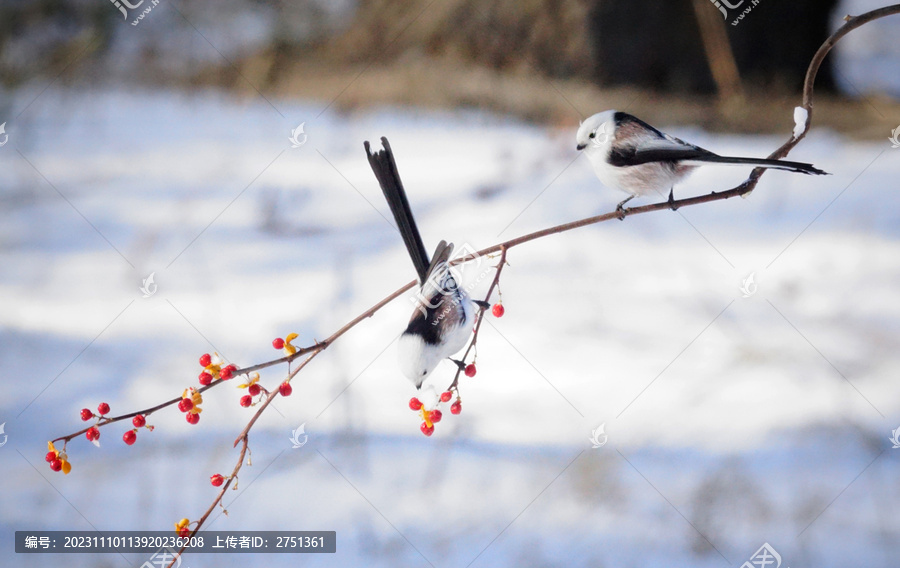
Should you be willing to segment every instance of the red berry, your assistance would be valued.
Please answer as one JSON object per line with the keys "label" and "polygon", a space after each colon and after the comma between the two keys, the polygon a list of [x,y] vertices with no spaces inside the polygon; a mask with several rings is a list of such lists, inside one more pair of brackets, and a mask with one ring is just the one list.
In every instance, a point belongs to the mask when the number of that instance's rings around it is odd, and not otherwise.
{"label": "red berry", "polygon": [[281,396],[286,397],[292,395],[292,386],[287,382],[285,382],[280,385],[279,390]]}
{"label": "red berry", "polygon": [[474,363],[466,366],[464,372],[467,377],[473,377],[475,376],[477,371],[475,366]]}
{"label": "red berry", "polygon": [[245,395],[241,397],[240,401],[240,405],[243,407],[248,407],[252,405],[252,397],[249,395]]}
{"label": "red berry", "polygon": [[194,406],[192,400],[189,398],[183,398],[178,404],[178,409],[183,412],[187,412],[191,410]]}
{"label": "red berry", "polygon": [[250,385],[248,389],[248,393],[252,396],[257,396],[261,391],[261,387],[257,384],[253,383],[255,384]]}
{"label": "red berry", "polygon": [[441,402],[448,402],[452,397],[452,393],[449,391],[445,391],[447,392],[442,393],[440,398]]}
{"label": "red berry", "polygon": [[210,354],[206,353],[207,354],[203,354],[199,359],[199,362],[201,366],[205,368],[211,364],[211,358]]}
{"label": "red berry", "polygon": [[461,414],[461,404],[458,400],[452,404],[450,409],[452,414],[457,415]]}
{"label": "red berry", "polygon": [[185,538],[189,537],[191,533],[191,529],[187,527],[182,527],[178,532],[179,537]]}
{"label": "red berry", "polygon": [[503,316],[505,312],[505,308],[504,307],[501,303],[496,303],[492,308],[492,315],[495,317],[499,318]]}
{"label": "red berry", "polygon": [[62,464],[61,460],[57,459],[55,459],[50,462],[50,469],[56,472],[60,471],[62,468]]}
{"label": "red berry", "polygon": [[232,371],[229,366],[224,368],[219,371],[219,378],[223,380],[228,380],[232,378]]}
{"label": "red berry", "polygon": [[56,459],[57,459],[57,455],[56,452],[51,451],[46,454],[45,459],[47,462],[51,462]]}
{"label": "red berry", "polygon": [[429,426],[424,422],[421,423],[420,429],[425,436],[429,436],[429,437],[433,434],[434,430],[434,426]]}
{"label": "red berry", "polygon": [[136,439],[136,433],[133,429],[125,432],[123,436],[123,440],[127,445],[131,445],[135,443]]}
{"label": "red berry", "polygon": [[132,421],[134,426],[138,428],[142,427],[146,424],[146,420],[144,416],[142,415],[138,415],[134,417]]}
{"label": "red berry", "polygon": [[93,441],[99,439],[100,435],[99,429],[95,426],[86,431],[86,437],[89,441]]}
{"label": "red berry", "polygon": [[110,407],[107,403],[103,402],[98,405],[98,412],[101,416],[106,414],[110,411]]}
{"label": "red berry", "polygon": [[211,484],[216,487],[217,487],[221,486],[224,482],[225,478],[220,474],[215,474],[210,477]]}
{"label": "red berry", "polygon": [[205,371],[200,373],[199,378],[199,383],[204,386],[209,384],[212,382],[213,378],[211,374]]}
{"label": "red berry", "polygon": [[409,406],[411,410],[416,411],[420,410],[423,406],[419,399],[415,397],[412,397],[409,402]]}
{"label": "red berry", "polygon": [[87,421],[94,417],[93,413],[88,409],[86,408],[81,410],[81,418],[83,421]]}
{"label": "red berry", "polygon": [[200,416],[199,414],[191,413],[187,413],[186,415],[186,419],[188,423],[193,424],[197,424],[199,421]]}
{"label": "red berry", "polygon": [[439,410],[435,409],[430,412],[430,421],[433,423],[437,423],[441,421],[442,417],[442,412]]}
{"label": "red berry", "polygon": [[273,340],[272,344],[275,349],[279,350],[283,348],[285,343],[283,339],[281,338],[277,338]]}

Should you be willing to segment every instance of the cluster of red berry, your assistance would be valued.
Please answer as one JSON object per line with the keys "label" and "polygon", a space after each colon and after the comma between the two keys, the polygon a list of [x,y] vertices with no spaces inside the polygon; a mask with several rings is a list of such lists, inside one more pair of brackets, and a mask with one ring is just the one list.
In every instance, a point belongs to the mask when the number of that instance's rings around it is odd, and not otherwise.
{"label": "cluster of red berry", "polygon": [[253,398],[259,395],[263,390],[261,386],[258,383],[260,377],[258,372],[253,372],[248,377],[246,382],[237,386],[241,389],[247,388],[249,394],[242,396],[239,402],[242,407],[249,407],[253,405]]}
{"label": "cluster of red berry", "polygon": [[[442,420],[443,413],[437,408],[430,410],[425,409],[424,405],[418,398],[414,397],[409,401],[409,408],[414,411],[419,412],[423,420],[419,428],[425,436],[431,436],[434,431],[434,425]],[[460,396],[458,390],[456,390],[456,400],[450,405],[450,412],[455,415],[459,415],[462,409]],[[501,301],[492,306],[491,312],[494,317],[501,318],[505,313],[505,309]],[[470,378],[475,376],[477,372],[476,366],[473,362],[464,367],[463,373]],[[440,403],[448,403],[453,397],[455,392],[445,391],[440,396]]]}
{"label": "cluster of red berry", "polygon": [[[151,425],[146,425],[146,417],[140,414],[133,417],[132,421],[134,428],[123,433],[123,441],[128,445],[133,445],[136,441],[138,429],[144,427],[151,431],[155,428]],[[80,410],[80,416],[83,421],[88,421],[94,418],[105,418],[110,411],[110,407],[108,403],[103,402],[98,405],[97,414],[86,408]],[[98,425],[94,425],[86,431],[85,435],[87,439],[96,445],[99,445],[100,431]]]}
{"label": "cluster of red berry", "polygon": [[139,414],[132,418],[132,421],[134,428],[125,432],[123,436],[123,440],[127,445],[131,445],[135,443],[138,429],[144,427],[151,431],[153,430],[153,425],[147,426],[145,415]]}
{"label": "cluster of red berry", "polygon": [[66,458],[65,453],[60,452],[52,450],[46,454],[45,459],[49,464],[52,471],[58,472],[62,470],[64,461]]}
{"label": "cluster of red berry", "polygon": [[234,373],[237,369],[237,366],[233,364],[223,366],[220,358],[217,353],[213,355],[207,353],[200,356],[199,363],[204,369],[199,376],[199,383],[203,386],[209,385],[216,377],[222,380],[227,380],[232,378]]}
{"label": "cluster of red berry", "polygon": [[[425,436],[431,436],[434,432],[434,425],[442,420],[443,414],[441,410],[436,408],[430,410],[426,409],[424,404],[416,397],[412,397],[409,402],[410,409],[414,411],[419,412],[423,420],[419,428]],[[462,409],[460,396],[456,390],[456,400],[451,404],[450,409],[451,414],[459,415]],[[453,398],[454,393],[450,391],[445,391],[440,396],[440,403],[447,403]],[[470,364],[467,369],[471,368],[472,372],[470,376],[474,376],[475,372],[474,364]]]}
{"label": "cluster of red berry", "polygon": [[45,457],[52,471],[57,472],[61,471],[65,474],[68,474],[71,470],[71,465],[67,459],[64,447],[62,452],[55,449],[53,442],[48,442],[48,452]]}
{"label": "cluster of red berry", "polygon": [[[239,402],[242,407],[249,407],[255,404],[253,399],[261,393],[266,391],[258,384],[259,378],[259,374],[254,372],[249,377],[246,383],[239,385],[239,388],[247,388],[248,394],[242,396]],[[277,338],[272,341],[273,348],[280,350],[283,349],[290,354],[296,353],[296,348],[289,343],[298,335],[293,333],[287,336],[288,340]],[[289,382],[285,381],[279,385],[279,394],[284,397],[290,396],[293,389]]]}
{"label": "cluster of red berry", "polygon": [[[98,405],[96,414],[85,408],[80,411],[80,416],[83,421],[88,421],[94,418],[101,418],[110,412],[110,407],[108,403],[103,402]],[[95,425],[87,430],[85,434],[87,439],[99,447],[99,441],[100,433],[99,428]]]}
{"label": "cluster of red berry", "polygon": [[201,393],[192,387],[183,391],[182,398],[178,404],[178,409],[185,414],[186,421],[193,425],[198,423],[202,409],[200,405],[203,401]]}

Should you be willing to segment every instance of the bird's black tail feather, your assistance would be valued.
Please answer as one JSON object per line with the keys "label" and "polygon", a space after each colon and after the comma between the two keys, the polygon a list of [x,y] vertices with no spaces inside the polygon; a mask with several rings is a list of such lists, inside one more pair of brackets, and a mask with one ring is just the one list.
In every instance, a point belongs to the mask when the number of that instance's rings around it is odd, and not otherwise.
{"label": "bird's black tail feather", "polygon": [[420,283],[424,283],[428,275],[430,264],[428,256],[417,227],[400,178],[390,145],[386,137],[381,138],[384,149],[372,154],[368,140],[364,142],[369,163],[379,183],[396,222],[401,235],[417,272]]}
{"label": "bird's black tail feather", "polygon": [[811,175],[829,175],[825,171],[815,168],[812,164],[780,160],[734,157],[721,156],[711,153],[685,160],[685,163],[711,163],[741,165],[751,165],[766,168],[777,169],[806,174]]}

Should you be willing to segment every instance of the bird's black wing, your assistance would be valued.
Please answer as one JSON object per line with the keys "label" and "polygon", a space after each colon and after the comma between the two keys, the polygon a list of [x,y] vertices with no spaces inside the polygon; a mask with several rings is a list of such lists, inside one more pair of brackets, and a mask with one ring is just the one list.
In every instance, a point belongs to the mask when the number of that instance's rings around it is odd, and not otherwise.
{"label": "bird's black wing", "polygon": [[827,173],[809,164],[782,160],[722,156],[664,133],[635,117],[621,112],[615,115],[617,135],[608,158],[611,165],[619,167],[635,166],[652,163],[660,163],[673,167],[677,165],[694,166],[705,164],[746,165],[767,168],[772,168],[813,175],[823,175]]}
{"label": "bird's black wing", "polygon": [[679,164],[685,166],[696,166],[705,164],[742,165],[777,169],[811,175],[827,175],[827,173],[807,163],[771,159],[722,156],[699,148],[674,148],[637,149],[633,148],[614,149],[610,153],[610,163],[615,166],[632,166],[650,163],[663,163],[672,165]]}
{"label": "bird's black wing", "polygon": [[611,165],[619,167],[631,166],[659,162],[666,162],[670,163],[687,160],[712,161],[716,154],[696,147],[671,145],[671,147],[643,148],[634,147],[614,148],[610,151],[609,161]]}
{"label": "bird's black wing", "polygon": [[445,270],[448,266],[449,258],[452,253],[454,245],[443,240],[441,240],[435,249],[435,250],[430,263],[426,272],[426,279],[432,278],[442,278],[442,274],[434,274],[435,269]]}
{"label": "bird's black wing", "polygon": [[666,134],[645,122],[627,113],[617,112],[614,117],[616,124],[616,135],[610,151],[609,162],[612,166],[625,167],[660,162],[674,163],[683,160],[693,160],[714,156],[714,153]]}
{"label": "bird's black wing", "polygon": [[403,185],[401,181],[390,145],[386,137],[381,138],[384,149],[372,154],[368,140],[364,143],[369,163],[378,181],[396,222],[402,238],[414,265],[421,285],[427,279],[430,268],[430,262],[412,213]]}

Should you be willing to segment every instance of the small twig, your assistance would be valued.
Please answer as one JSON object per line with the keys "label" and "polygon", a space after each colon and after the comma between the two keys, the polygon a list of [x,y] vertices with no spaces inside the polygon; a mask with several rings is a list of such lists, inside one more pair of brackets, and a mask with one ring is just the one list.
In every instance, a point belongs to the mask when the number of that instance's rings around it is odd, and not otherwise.
{"label": "small twig", "polygon": [[[187,538],[194,536],[215,508],[222,500],[225,493],[236,478],[243,465],[245,456],[248,450],[249,438],[245,435],[243,438],[244,442],[240,452],[239,459],[231,474],[223,485],[216,497],[210,506],[197,522],[197,525]],[[172,568],[187,547],[185,544],[177,553],[167,568]]]}
{"label": "small twig", "polygon": [[[489,303],[494,290],[498,286],[501,273],[506,264],[507,248],[502,246],[500,250],[501,253],[499,261],[496,267],[496,272],[493,280],[485,296],[484,301]],[[465,361],[471,351],[475,348],[486,309],[484,306],[480,306],[477,319],[472,338],[461,360]],[[452,390],[457,389],[459,377],[463,369],[458,368],[453,380],[447,390]]]}

